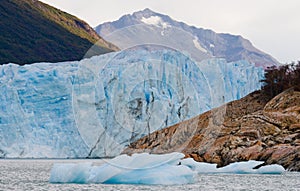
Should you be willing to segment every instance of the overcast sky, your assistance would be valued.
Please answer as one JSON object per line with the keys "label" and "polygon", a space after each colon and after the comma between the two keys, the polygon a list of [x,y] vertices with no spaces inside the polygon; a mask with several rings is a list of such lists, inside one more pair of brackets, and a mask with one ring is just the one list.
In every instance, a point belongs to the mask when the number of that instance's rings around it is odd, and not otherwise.
{"label": "overcast sky", "polygon": [[271,55],[281,62],[286,63],[292,61],[300,60],[300,17],[299,13],[300,5],[300,0],[104,0],[40,0],[74,15],[86,21],[93,27],[104,22],[117,20],[121,15],[132,13],[145,8],[149,8],[156,12],[168,15],[174,19],[195,26],[214,30],[216,32],[221,32],[241,35],[245,38],[249,39],[257,48]]}

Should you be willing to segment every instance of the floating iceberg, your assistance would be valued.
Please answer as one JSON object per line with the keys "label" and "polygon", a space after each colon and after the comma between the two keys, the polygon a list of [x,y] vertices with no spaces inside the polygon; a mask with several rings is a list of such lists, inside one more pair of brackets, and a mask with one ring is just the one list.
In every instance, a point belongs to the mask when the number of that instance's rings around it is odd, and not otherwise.
{"label": "floating iceberg", "polygon": [[181,153],[173,153],[161,155],[157,155],[145,153],[140,154],[133,154],[132,156],[122,155],[110,160],[106,160],[104,164],[97,166],[90,163],[84,163],[58,164],[54,164],[51,171],[50,182],[53,183],[92,183],[115,184],[157,184],[164,185],[185,184],[194,183],[197,174],[214,173],[254,174],[280,174],[285,171],[283,167],[279,165],[270,165],[261,167],[258,169],[252,169],[263,162],[259,161],[237,162],[221,168],[217,168],[216,164],[200,163],[196,162],[192,159],[182,159],[185,155]]}
{"label": "floating iceberg", "polygon": [[275,164],[271,165],[262,166],[256,170],[255,166],[256,167],[263,164],[265,162],[261,161],[257,161],[251,160],[250,161],[238,162],[232,163],[224,167],[218,168],[217,169],[217,164],[211,164],[202,162],[198,162],[194,161],[191,157],[186,159],[181,160],[181,164],[187,166],[193,170],[198,172],[198,174],[211,174],[222,173],[243,174],[281,174],[286,170],[280,165]]}
{"label": "floating iceberg", "polygon": [[145,153],[141,154],[135,154],[131,156],[123,155],[117,157],[111,160],[107,160],[102,166],[93,166],[92,163],[74,164],[54,164],[54,165],[51,171],[50,183],[93,183],[116,184],[162,184],[166,185],[194,183],[195,181],[196,172],[184,165],[178,165],[180,161],[184,156],[182,153],[174,153],[162,155],[152,155]]}

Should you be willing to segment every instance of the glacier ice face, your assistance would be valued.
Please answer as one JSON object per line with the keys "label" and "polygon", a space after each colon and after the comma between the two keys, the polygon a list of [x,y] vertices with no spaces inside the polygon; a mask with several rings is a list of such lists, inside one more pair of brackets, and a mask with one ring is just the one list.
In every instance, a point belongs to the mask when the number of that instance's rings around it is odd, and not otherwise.
{"label": "glacier ice face", "polygon": [[0,66],[0,157],[67,158],[116,156],[131,142],[154,131],[174,124],[187,119],[230,101],[238,99],[260,88],[260,81],[263,77],[263,69],[254,66],[245,61],[229,63],[222,59],[213,59],[195,62],[186,55],[174,50],[151,46],[153,47],[135,47],[119,52],[94,57],[77,62],[53,63],[41,63],[23,66],[19,66],[12,64]]}
{"label": "glacier ice face", "polygon": [[43,157],[75,157],[86,156],[88,153],[88,149],[80,135],[76,127],[72,110],[72,98],[71,91],[72,85],[71,78],[77,69],[77,64],[72,63],[66,64],[39,64],[29,65],[21,67],[13,64],[0,66],[0,148],[1,152],[4,157],[32,157],[36,158]]}
{"label": "glacier ice face", "polygon": [[[238,99],[259,88],[260,86],[259,80],[263,77],[263,69],[257,68],[245,61],[231,63],[227,63],[223,60],[219,59],[207,60],[200,63],[195,62],[185,55],[175,50],[156,50],[161,47],[141,48],[137,56],[136,47],[115,54],[101,69],[95,62],[86,63],[80,66],[77,79],[83,79],[87,76],[94,76],[88,81],[77,83],[76,78],[74,85],[74,107],[79,130],[91,148],[90,156],[115,156],[117,150],[121,151],[124,145],[128,144],[156,130],[164,128],[194,116],[210,109],[221,105],[226,102]],[[92,118],[91,123],[85,124],[87,118]],[[91,137],[88,131],[92,131],[96,132]]]}
{"label": "glacier ice face", "polygon": [[252,169],[264,162],[258,161],[250,161],[233,163],[222,168],[216,168],[216,164],[199,163],[190,158],[186,159],[182,159],[185,155],[181,153],[172,153],[161,155],[157,155],[145,153],[133,154],[132,156],[122,155],[110,160],[105,160],[103,165],[94,165],[91,163],[84,163],[54,164],[51,171],[50,182],[53,183],[93,183],[116,184],[154,184],[169,185],[194,183],[197,174],[218,173],[249,174],[281,174],[285,171],[283,167],[279,165],[270,165],[261,167],[257,169]]}

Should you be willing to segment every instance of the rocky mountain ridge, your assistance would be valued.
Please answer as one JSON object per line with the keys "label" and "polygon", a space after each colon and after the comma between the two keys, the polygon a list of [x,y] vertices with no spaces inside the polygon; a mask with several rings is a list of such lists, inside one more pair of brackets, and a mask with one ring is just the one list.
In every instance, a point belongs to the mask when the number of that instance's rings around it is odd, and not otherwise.
{"label": "rocky mountain ridge", "polygon": [[124,49],[143,44],[157,44],[176,49],[184,52],[188,51],[192,58],[197,61],[201,61],[210,58],[223,58],[230,62],[241,60],[246,60],[258,66],[266,67],[279,64],[279,62],[271,56],[253,46],[251,42],[239,35],[235,35],[222,33],[217,33],[211,30],[188,25],[182,22],[179,22],[166,15],[160,14],[149,9],[145,9],[134,13],[122,16],[119,20],[111,22],[107,22],[99,25],[95,28],[96,32],[105,39],[115,44],[122,49]]}

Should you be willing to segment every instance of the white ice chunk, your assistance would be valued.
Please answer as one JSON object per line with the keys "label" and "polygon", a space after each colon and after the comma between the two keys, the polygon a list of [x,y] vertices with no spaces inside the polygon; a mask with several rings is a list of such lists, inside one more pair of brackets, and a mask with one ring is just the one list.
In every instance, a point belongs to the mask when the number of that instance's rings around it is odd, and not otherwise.
{"label": "white ice chunk", "polygon": [[89,163],[54,164],[51,171],[50,182],[53,183],[92,183],[115,184],[141,184],[154,185],[152,184],[169,185],[194,183],[197,174],[225,173],[242,174],[280,174],[285,171],[283,167],[279,165],[269,165],[254,169],[253,168],[264,163],[261,161],[255,161],[251,160],[246,162],[237,162],[218,169],[216,164],[210,164],[201,162],[197,162],[190,158],[181,160],[185,155],[181,153],[174,153],[159,155],[144,153],[141,154],[135,154],[131,156],[122,155],[110,160],[105,160],[105,163],[99,166]]}
{"label": "white ice chunk", "polygon": [[263,166],[256,170],[259,174],[281,174],[286,171],[285,170],[281,165],[280,165],[275,164],[271,165]]}
{"label": "white ice chunk", "polygon": [[195,182],[194,178],[196,174],[196,173],[189,168],[185,166],[183,166],[166,164],[164,165],[158,166],[154,168],[139,169],[130,171],[126,171],[111,178],[107,181],[104,183],[113,184],[153,184],[167,185],[186,184],[193,183]]}
{"label": "white ice chunk", "polygon": [[257,161],[249,160],[251,161],[242,162],[238,162],[232,163],[224,167],[218,169],[219,172],[222,173],[230,173],[243,174],[247,174],[256,173],[257,170],[253,169],[255,167],[264,163],[261,161]]}
{"label": "white ice chunk", "polygon": [[94,166],[90,163],[80,164],[54,164],[54,165],[51,171],[50,183],[94,183],[117,184],[161,184],[166,185],[183,184],[194,183],[196,172],[184,165],[178,165],[180,160],[184,155],[180,153],[173,153],[161,155],[153,155],[145,153],[140,154],[135,154],[131,156],[123,155],[117,157],[111,160],[107,160],[106,163],[100,166]]}
{"label": "white ice chunk", "polygon": [[181,164],[187,166],[193,170],[197,171],[199,175],[200,174],[212,174],[221,173],[242,174],[282,174],[285,170],[282,166],[278,165],[269,165],[263,166],[257,169],[253,169],[259,165],[263,164],[265,162],[250,160],[251,161],[237,162],[233,163],[221,168],[217,168],[217,164],[213,164],[201,162],[197,162],[190,158],[186,159],[182,159]]}
{"label": "white ice chunk", "polygon": [[186,166],[199,173],[200,174],[205,174],[216,173],[218,172],[217,168],[217,164],[213,164],[201,162],[197,162],[195,161],[191,158],[186,158],[188,159],[183,159],[181,162],[181,164]]}
{"label": "white ice chunk", "polygon": [[51,171],[50,182],[61,183],[66,183],[70,182],[75,183],[86,183],[89,177],[92,166],[92,164],[90,163],[81,163],[77,164],[73,163],[65,164],[67,163],[64,163],[60,164],[54,164]]}

